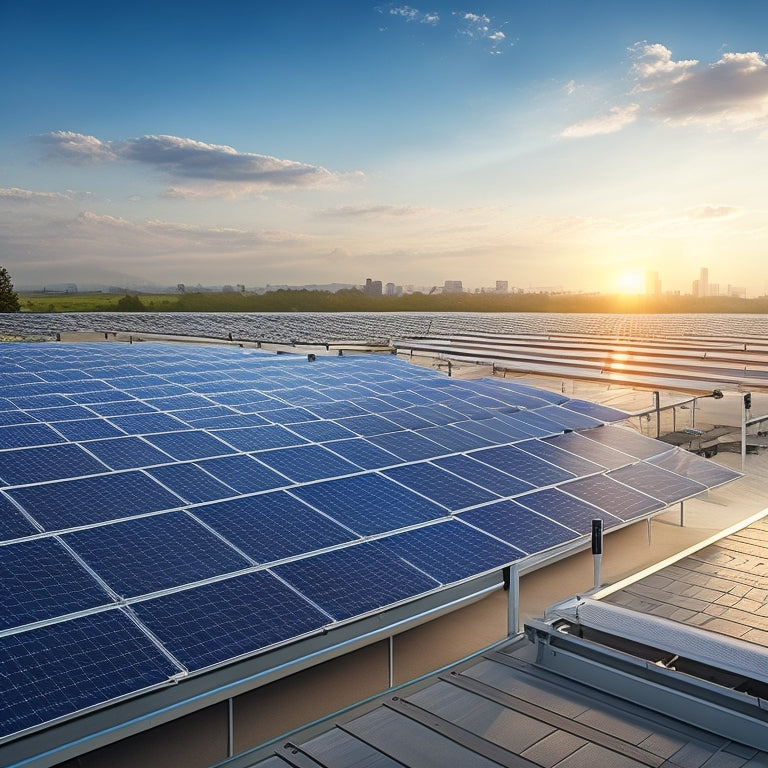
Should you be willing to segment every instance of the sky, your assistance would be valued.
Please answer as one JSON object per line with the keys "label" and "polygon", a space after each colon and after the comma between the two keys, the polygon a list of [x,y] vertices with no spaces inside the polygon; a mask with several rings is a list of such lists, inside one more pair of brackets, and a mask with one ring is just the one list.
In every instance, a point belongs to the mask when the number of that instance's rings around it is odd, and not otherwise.
{"label": "sky", "polygon": [[316,2],[114,3],[8,0],[0,5],[0,259],[17,287],[63,284],[124,286],[362,284],[368,278],[422,289],[461,279],[466,289],[493,287],[498,279],[524,291],[638,292],[648,271],[658,271],[664,291],[688,292],[704,266],[713,285],[746,287],[748,298],[768,294],[765,254],[768,232],[768,6],[764,0],[646,0],[571,0],[381,3],[353,0]]}

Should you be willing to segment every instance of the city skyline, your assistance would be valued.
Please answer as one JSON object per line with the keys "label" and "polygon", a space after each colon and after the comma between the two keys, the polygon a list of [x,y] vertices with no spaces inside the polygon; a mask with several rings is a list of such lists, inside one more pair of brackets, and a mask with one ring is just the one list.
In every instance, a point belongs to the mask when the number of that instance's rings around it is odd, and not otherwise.
{"label": "city skyline", "polygon": [[713,286],[746,286],[749,297],[768,293],[761,269],[768,217],[760,204],[768,162],[768,62],[763,48],[768,8],[759,2],[648,2],[633,8],[602,0],[584,7],[561,0],[525,7],[494,0],[474,5],[336,2],[330,5],[301,2],[264,10],[249,3],[187,4],[183,9],[138,1],[128,10],[85,2],[66,8],[46,0],[33,5],[13,4],[0,10],[0,58],[6,119],[0,125],[0,260],[18,284],[325,284],[371,275],[399,284],[430,286],[460,279],[466,288],[493,287],[498,279],[526,291],[561,289],[566,292],[641,293],[650,271],[660,274],[664,291],[689,293],[702,265],[709,265]]}

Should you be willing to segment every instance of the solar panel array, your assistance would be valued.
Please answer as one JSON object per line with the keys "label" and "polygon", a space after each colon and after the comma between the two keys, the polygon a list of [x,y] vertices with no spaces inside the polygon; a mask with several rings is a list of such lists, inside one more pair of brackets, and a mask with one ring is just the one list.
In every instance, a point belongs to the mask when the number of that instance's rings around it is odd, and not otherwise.
{"label": "solar panel array", "polygon": [[592,519],[601,516],[607,529],[644,517],[739,475],[701,458],[608,423],[626,414],[505,379],[455,380],[389,356],[322,357],[315,361],[227,347],[143,344],[0,344],[0,678],[0,741],[295,640],[498,569],[589,535]]}

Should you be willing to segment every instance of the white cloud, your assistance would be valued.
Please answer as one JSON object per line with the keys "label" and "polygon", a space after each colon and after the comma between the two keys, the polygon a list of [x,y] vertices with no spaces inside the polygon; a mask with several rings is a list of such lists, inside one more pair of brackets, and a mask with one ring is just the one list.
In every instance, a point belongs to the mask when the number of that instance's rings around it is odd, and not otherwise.
{"label": "white cloud", "polygon": [[[230,146],[209,144],[190,139],[164,135],[150,135],[113,142],[102,142],[94,137],[61,131],[39,136],[38,141],[46,147],[46,159],[64,161],[80,165],[119,160],[123,160],[145,165],[162,172],[170,178],[197,187],[198,195],[203,187],[214,196],[237,195],[263,189],[316,187],[332,184],[351,178],[360,178],[360,173],[348,174],[333,172],[322,167],[264,155],[240,152]],[[181,188],[178,195],[194,194]]]}
{"label": "white cloud", "polygon": [[635,92],[655,89],[661,87],[667,87],[683,81],[691,76],[692,71],[698,64],[698,60],[691,60],[673,61],[671,51],[661,44],[649,44],[645,42],[637,43],[629,49],[634,58],[632,70],[637,80],[634,90]]}
{"label": "white cloud", "polygon": [[378,205],[367,205],[347,206],[326,210],[322,212],[324,216],[354,219],[359,219],[417,217],[433,214],[433,209],[411,206],[399,206],[383,204]]}
{"label": "white cloud", "polygon": [[566,138],[581,138],[618,132],[628,125],[636,121],[639,110],[639,105],[634,103],[621,107],[612,107],[607,114],[588,119],[567,127],[560,135]]}
{"label": "white cloud", "polygon": [[379,12],[403,18],[408,22],[413,22],[432,26],[436,26],[440,20],[438,12],[422,12],[422,11],[407,5],[391,6],[386,9],[378,8]]}
{"label": "white cloud", "polygon": [[67,202],[82,198],[83,196],[69,191],[65,193],[39,192],[17,188],[2,188],[0,191],[0,204],[5,203],[37,204],[40,203],[45,204]]}
{"label": "white cloud", "polygon": [[506,39],[504,32],[493,24],[489,15],[463,11],[461,12],[454,12],[459,24],[459,32],[468,37],[475,39],[481,39],[491,41],[491,53],[499,53],[498,49]]}

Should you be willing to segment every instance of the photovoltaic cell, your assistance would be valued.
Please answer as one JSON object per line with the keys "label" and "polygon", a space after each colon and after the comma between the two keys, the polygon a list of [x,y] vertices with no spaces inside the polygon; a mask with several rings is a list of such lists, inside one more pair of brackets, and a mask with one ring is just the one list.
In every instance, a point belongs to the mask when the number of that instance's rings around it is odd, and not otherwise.
{"label": "photovoltaic cell", "polygon": [[214,582],[133,604],[132,608],[137,615],[188,669],[195,671],[262,650],[270,646],[322,628],[329,621],[327,617],[267,572],[261,571]]}
{"label": "photovoltaic cell", "polygon": [[150,593],[244,569],[252,564],[225,543],[186,514],[182,511],[145,517],[87,529],[68,534],[62,537],[104,581],[121,597],[131,597]]}
{"label": "photovoltaic cell", "polygon": [[540,411],[528,411],[522,410],[506,417],[522,430],[527,431],[532,435],[542,436],[556,434],[564,431],[567,427],[565,423],[554,421],[553,419],[543,415]]}
{"label": "photovoltaic cell", "polygon": [[236,490],[216,479],[194,464],[188,463],[180,463],[154,467],[146,470],[149,475],[168,488],[186,502],[193,504],[212,501],[236,495]]}
{"label": "photovoltaic cell", "polygon": [[578,536],[574,531],[544,517],[512,500],[504,500],[461,513],[459,519],[504,541],[527,554],[537,553],[572,540]]}
{"label": "photovoltaic cell", "polygon": [[375,469],[399,464],[402,460],[398,457],[374,445],[364,438],[359,437],[345,440],[334,441],[326,445],[327,448],[363,469]]}
{"label": "photovoltaic cell", "polygon": [[105,472],[106,467],[75,444],[66,443],[11,451],[0,451],[0,480],[7,485],[18,485]]}
{"label": "photovoltaic cell", "polygon": [[11,497],[47,530],[51,531],[119,519],[150,512],[176,508],[181,505],[181,500],[140,471],[127,472],[58,481],[54,484],[40,484],[15,488],[6,492]]}
{"label": "photovoltaic cell", "polygon": [[137,435],[147,435],[156,433],[177,431],[186,428],[185,424],[169,414],[156,412],[152,413],[110,417],[110,421],[116,426],[128,434]]}
{"label": "photovoltaic cell", "polygon": [[258,563],[271,562],[347,542],[357,538],[352,533],[282,490],[254,496],[244,497],[198,507],[192,513]]}
{"label": "photovoltaic cell", "polygon": [[563,492],[557,488],[549,488],[533,492],[517,498],[517,502],[581,534],[588,534],[591,529],[591,521],[598,518],[603,520],[607,528],[620,523],[621,519],[580,499]]}
{"label": "photovoltaic cell", "polygon": [[497,498],[496,494],[491,493],[476,485],[466,481],[429,463],[419,463],[401,466],[386,470],[383,474],[400,483],[426,496],[437,503],[453,511],[466,507],[484,503]]}
{"label": "photovoltaic cell", "polygon": [[250,493],[283,487],[293,484],[289,479],[277,473],[247,455],[234,455],[196,461],[197,465],[227,485],[233,488],[239,493]]}
{"label": "photovoltaic cell", "polygon": [[57,422],[55,426],[56,431],[63,435],[69,441],[85,441],[120,436],[124,434],[105,419],[97,418],[90,418],[81,420]]}
{"label": "photovoltaic cell", "polygon": [[598,427],[602,425],[602,421],[594,418],[590,416],[568,408],[567,403],[562,406],[556,405],[548,406],[543,408],[539,411],[542,415],[556,423],[561,424],[564,430],[578,430]]}
{"label": "photovoltaic cell", "polygon": [[70,403],[69,405],[60,407],[35,409],[31,412],[33,416],[40,421],[49,423],[78,419],[89,418],[93,417],[93,413],[84,407]]}
{"label": "photovoltaic cell", "polygon": [[297,483],[308,482],[351,474],[359,471],[358,467],[319,445],[307,445],[294,447],[288,450],[282,449],[260,452],[253,457]]}
{"label": "photovoltaic cell", "polygon": [[379,539],[378,543],[394,555],[403,559],[443,584],[453,583],[476,575],[506,566],[522,558],[523,552],[465,525],[457,520],[451,520]]}
{"label": "photovoltaic cell", "polygon": [[405,562],[393,556],[375,542],[368,542],[324,553],[313,557],[289,562],[274,568],[274,573],[318,605],[335,620],[340,621],[384,607],[432,590],[439,586],[439,582],[423,574]]}
{"label": "photovoltaic cell", "polygon": [[130,436],[125,437],[90,441],[83,444],[84,448],[95,456],[107,466],[115,470],[131,469],[167,463],[171,462],[171,457],[167,454],[150,445],[141,438]]}
{"label": "photovoltaic cell", "polygon": [[228,445],[202,430],[189,430],[184,432],[166,433],[147,436],[146,440],[176,460],[184,461],[214,457],[233,453],[233,449]]}
{"label": "photovoltaic cell", "polygon": [[458,455],[435,459],[432,463],[480,486],[500,496],[512,496],[532,490],[534,486],[529,483],[474,459],[468,456]]}
{"label": "photovoltaic cell", "polygon": [[306,440],[283,427],[278,425],[270,425],[261,427],[246,427],[231,429],[217,429],[211,433],[238,450],[248,452],[306,444]]}
{"label": "photovoltaic cell", "polygon": [[0,446],[6,449],[13,448],[20,448],[65,442],[64,438],[46,424],[40,423],[25,424],[5,426],[0,427]]}
{"label": "photovoltaic cell", "polygon": [[562,450],[552,443],[545,440],[529,440],[516,443],[516,447],[530,454],[548,462],[577,476],[582,476],[603,472],[604,468],[599,465],[565,450]]}
{"label": "photovoltaic cell", "polygon": [[92,707],[166,683],[180,671],[141,631],[138,627],[117,609],[41,627],[27,632],[0,637],[0,656],[3,660],[3,695],[0,699],[0,718],[4,735],[16,733]]}
{"label": "photovoltaic cell", "polygon": [[686,451],[675,451],[654,459],[650,463],[694,481],[711,487],[715,487],[722,484],[736,479],[741,476],[739,473],[702,457]]}
{"label": "photovoltaic cell", "polygon": [[321,482],[292,489],[292,493],[306,503],[323,512],[360,535],[370,535],[424,522],[446,516],[446,509],[380,475],[367,474]]}
{"label": "photovoltaic cell", "polygon": [[8,498],[0,493],[0,541],[10,540],[30,535],[39,532],[24,516]]}
{"label": "photovoltaic cell", "polygon": [[0,631],[111,603],[109,595],[96,581],[65,549],[59,542],[51,538],[44,538],[18,542],[0,547]]}
{"label": "photovoltaic cell", "polygon": [[581,433],[585,437],[591,439],[640,459],[647,459],[657,456],[670,450],[670,446],[663,442],[620,427],[603,426],[592,430],[587,430]]}
{"label": "photovoltaic cell", "polygon": [[331,421],[323,421],[317,420],[312,422],[298,423],[290,425],[290,429],[305,439],[314,442],[322,442],[350,438],[354,438],[355,434],[341,425]]}
{"label": "photovoltaic cell", "polygon": [[372,436],[368,438],[373,444],[398,456],[404,461],[417,461],[443,455],[449,451],[442,446],[415,432],[402,431],[398,432]]}
{"label": "photovoltaic cell", "polygon": [[394,423],[386,419],[376,415],[370,414],[370,415],[339,418],[337,422],[356,434],[362,436],[368,437],[396,431],[400,430],[400,427]]}
{"label": "photovoltaic cell", "polygon": [[156,410],[147,404],[135,399],[121,399],[115,398],[115,402],[111,401],[101,402],[90,404],[89,408],[105,418],[109,418],[139,414],[147,414],[158,413]]}
{"label": "photovoltaic cell", "polygon": [[502,446],[493,448],[483,449],[472,453],[472,458],[515,476],[538,487],[556,484],[574,478],[573,474],[540,459],[514,446]]}
{"label": "photovoltaic cell", "polygon": [[626,453],[621,452],[600,443],[587,439],[576,433],[570,433],[545,439],[540,442],[551,445],[574,454],[582,458],[590,461],[606,469],[614,469],[631,463],[635,460]]}
{"label": "photovoltaic cell", "polygon": [[443,426],[435,426],[418,430],[418,434],[435,442],[452,452],[458,452],[471,450],[492,445],[492,442],[484,438],[452,425],[447,425]]}
{"label": "photovoltaic cell", "polygon": [[608,406],[577,399],[571,399],[562,404],[564,408],[583,414],[602,422],[612,422],[624,420],[628,418],[628,414],[620,410],[612,408]]}
{"label": "photovoltaic cell", "polygon": [[706,490],[706,486],[648,463],[640,463],[612,471],[607,476],[632,487],[662,501],[667,505],[683,500],[702,493]]}
{"label": "photovoltaic cell", "polygon": [[23,424],[36,423],[37,419],[31,415],[24,411],[18,410],[4,410],[0,412],[0,426],[6,426]]}
{"label": "photovoltaic cell", "polygon": [[575,480],[562,487],[564,491],[588,502],[626,521],[646,516],[663,508],[664,504],[655,498],[631,488],[604,475],[598,475]]}

